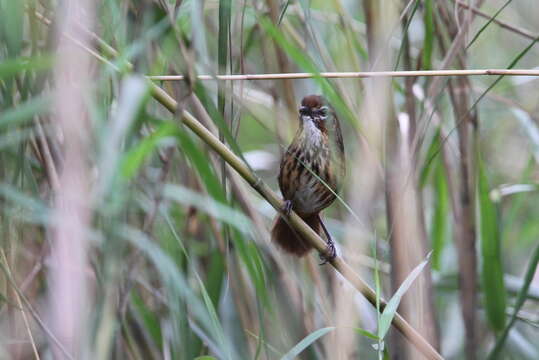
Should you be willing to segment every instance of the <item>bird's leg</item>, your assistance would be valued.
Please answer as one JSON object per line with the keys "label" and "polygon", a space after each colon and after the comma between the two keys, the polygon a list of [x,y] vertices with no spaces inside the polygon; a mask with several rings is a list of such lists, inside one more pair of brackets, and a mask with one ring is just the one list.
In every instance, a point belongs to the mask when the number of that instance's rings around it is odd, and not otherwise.
{"label": "bird's leg", "polygon": [[285,200],[284,203],[282,210],[285,215],[288,216],[289,216],[292,209],[292,201],[290,200]]}
{"label": "bird's leg", "polygon": [[334,260],[336,257],[336,251],[335,244],[325,225],[319,217],[319,220],[322,228],[326,236],[326,241],[327,245],[326,249],[325,254],[320,254],[320,260],[323,262],[319,265],[323,265]]}

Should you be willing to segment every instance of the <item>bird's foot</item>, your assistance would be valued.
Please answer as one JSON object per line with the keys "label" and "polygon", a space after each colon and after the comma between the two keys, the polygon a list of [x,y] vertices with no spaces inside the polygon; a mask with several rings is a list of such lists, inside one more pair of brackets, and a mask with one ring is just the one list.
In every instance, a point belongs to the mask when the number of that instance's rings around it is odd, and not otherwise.
{"label": "bird's foot", "polygon": [[287,216],[289,216],[292,209],[292,201],[290,200],[286,200],[284,201],[283,210],[282,208],[283,213]]}
{"label": "bird's foot", "polygon": [[322,252],[319,256],[319,257],[322,262],[318,265],[323,265],[332,261],[336,258],[337,255],[335,245],[332,239],[330,237],[327,242],[327,246],[325,251],[323,255]]}

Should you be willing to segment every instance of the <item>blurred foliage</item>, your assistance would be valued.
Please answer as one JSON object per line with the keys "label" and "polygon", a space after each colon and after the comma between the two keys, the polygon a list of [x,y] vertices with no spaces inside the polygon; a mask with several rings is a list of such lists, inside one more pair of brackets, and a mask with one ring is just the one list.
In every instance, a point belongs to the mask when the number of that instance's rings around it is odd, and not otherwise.
{"label": "blurred foliage", "polygon": [[[88,275],[92,285],[85,351],[100,358],[129,359],[308,359],[388,357],[392,352],[391,342],[381,345],[402,294],[418,274],[412,274],[393,299],[388,275],[390,258],[383,183],[376,190],[371,204],[350,200],[360,191],[354,170],[365,154],[364,92],[366,80],[316,78],[290,81],[272,80],[221,82],[196,80],[196,74],[352,71],[369,71],[367,18],[361,2],[349,0],[250,1],[210,0],[101,0],[97,4],[93,50],[92,85],[85,100],[91,122],[87,134],[92,149],[83,160],[92,168],[92,225],[88,232]],[[43,358],[50,358],[53,344],[47,332],[48,253],[50,249],[54,195],[52,167],[61,172],[63,135],[59,133],[53,106],[57,1],[0,0],[0,334],[0,358],[24,359],[33,357],[32,341]],[[539,83],[536,77],[471,77],[470,111],[478,114],[475,150],[478,160],[472,176],[477,193],[472,201],[480,221],[477,231],[479,289],[478,327],[482,331],[477,353],[516,359],[539,359],[537,304],[538,278],[539,203],[536,199],[539,182]],[[275,190],[279,158],[298,126],[293,106],[309,93],[323,93],[339,114],[344,131],[349,170],[342,201],[324,213],[346,259],[373,285],[379,271],[379,295],[393,300],[381,317],[327,267],[318,267],[315,253],[302,261],[281,254],[269,240],[268,230],[276,212],[229,169],[223,174],[223,162],[177,119],[151,98],[143,75],[184,74],[188,81],[158,83],[216,134]],[[432,274],[442,353],[450,360],[465,357],[462,325],[456,278],[470,275],[459,272],[455,242],[455,176],[441,150],[446,145],[454,159],[460,158],[455,129],[459,122],[445,80],[440,95],[430,99],[441,121],[431,121],[432,114],[425,97],[432,78],[414,78],[413,93],[408,92],[403,78],[392,79],[395,113],[406,112],[409,99],[418,115],[417,174],[401,174],[404,182],[409,176],[418,177],[432,261]],[[445,27],[439,8],[443,6],[452,16],[459,11],[454,1],[392,1],[405,16],[392,26],[392,37],[386,41],[398,70],[438,69],[452,40]],[[466,39],[466,68],[536,68],[539,44],[484,18],[475,16]],[[539,36],[539,11],[534,0],[508,1],[492,0],[480,8],[500,20]],[[357,214],[369,213],[370,224],[359,223]],[[29,318],[29,329],[23,324],[22,309]],[[377,259],[368,256],[374,246]],[[346,249],[364,249],[361,254]]]}

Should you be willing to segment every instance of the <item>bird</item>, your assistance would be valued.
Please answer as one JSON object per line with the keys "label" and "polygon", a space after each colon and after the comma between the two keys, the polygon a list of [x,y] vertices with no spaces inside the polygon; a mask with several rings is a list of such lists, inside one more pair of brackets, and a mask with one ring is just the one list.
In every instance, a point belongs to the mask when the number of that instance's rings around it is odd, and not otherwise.
{"label": "bird", "polygon": [[336,113],[323,96],[317,95],[304,96],[299,107],[299,127],[292,141],[283,155],[281,160],[278,181],[284,202],[282,213],[277,215],[272,228],[271,237],[276,244],[287,253],[300,257],[304,256],[314,247],[289,225],[287,217],[293,209],[319,236],[325,235],[327,246],[325,253],[321,255],[322,264],[332,261],[336,256],[335,244],[320,217],[320,212],[334,202],[341,187],[346,171],[346,167],[343,138]]}

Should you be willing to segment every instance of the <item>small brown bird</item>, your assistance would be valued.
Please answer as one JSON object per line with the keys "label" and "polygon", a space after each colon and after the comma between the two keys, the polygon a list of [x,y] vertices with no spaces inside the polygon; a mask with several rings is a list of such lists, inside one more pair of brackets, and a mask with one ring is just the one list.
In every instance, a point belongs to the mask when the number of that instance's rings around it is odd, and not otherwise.
{"label": "small brown bird", "polygon": [[[334,111],[328,106],[327,102],[322,96],[311,95],[304,98],[299,109],[299,128],[292,142],[281,160],[279,178],[279,186],[285,201],[283,212],[287,215],[293,209],[317,234],[322,235],[322,230],[326,236],[327,246],[326,256],[320,256],[324,262],[331,261],[336,255],[334,243],[319,215],[320,211],[329,206],[335,199],[345,174],[345,164],[344,147],[339,122]],[[313,247],[290,227],[284,217],[278,215],[272,230],[272,239],[284,250],[299,257],[305,256]]]}

